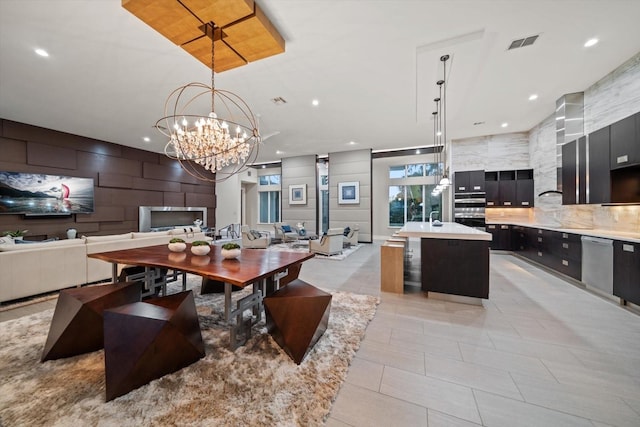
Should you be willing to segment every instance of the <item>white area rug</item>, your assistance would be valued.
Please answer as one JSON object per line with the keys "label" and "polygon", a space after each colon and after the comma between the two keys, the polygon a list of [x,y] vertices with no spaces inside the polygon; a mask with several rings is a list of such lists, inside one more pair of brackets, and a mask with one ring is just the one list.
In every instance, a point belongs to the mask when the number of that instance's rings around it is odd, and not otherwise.
{"label": "white area rug", "polygon": [[[165,376],[110,402],[105,403],[104,352],[99,351],[70,358],[39,363],[53,311],[49,310],[0,324],[0,426],[188,426],[259,426],[321,425],[328,415],[333,401],[346,375],[349,364],[359,346],[367,325],[374,315],[378,301],[375,297],[338,292],[333,295],[328,329],[302,363],[298,366],[286,355],[267,333],[263,322],[255,326],[253,336],[246,345],[233,352],[228,349],[229,331],[222,323],[223,294],[199,295],[199,277],[189,276],[189,287],[193,286],[206,353],[205,358],[177,372]],[[233,293],[234,300],[247,291]]]}
{"label": "white area rug", "polygon": [[[303,243],[286,243],[274,244],[269,246],[268,250],[281,251],[305,252],[309,252],[308,240]],[[334,255],[329,256],[321,254],[316,253],[316,258],[325,259],[336,260],[340,261],[345,259],[356,251],[362,247],[362,243],[357,245],[353,245],[349,248],[344,248],[342,253]]]}

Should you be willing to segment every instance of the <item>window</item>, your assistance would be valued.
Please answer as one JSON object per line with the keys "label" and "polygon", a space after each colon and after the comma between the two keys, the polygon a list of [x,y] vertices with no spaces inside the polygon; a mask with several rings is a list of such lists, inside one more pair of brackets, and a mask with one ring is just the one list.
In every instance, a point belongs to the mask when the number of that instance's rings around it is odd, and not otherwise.
{"label": "window", "polygon": [[427,163],[425,164],[413,164],[390,166],[389,169],[389,179],[397,179],[428,176],[438,176],[443,174],[443,163]]}
{"label": "window", "polygon": [[274,223],[280,221],[280,191],[264,191],[259,193],[259,223]]}
{"label": "window", "polygon": [[441,208],[442,202],[441,193],[434,197],[431,193],[435,187],[435,184],[431,185],[390,186],[389,187],[389,227],[402,226],[407,222],[419,222],[428,221],[429,215],[432,211],[442,212]]}
{"label": "window", "polygon": [[424,166],[426,166],[425,170],[426,176],[436,176],[443,175],[443,163],[428,163]]}
{"label": "window", "polygon": [[410,165],[406,165],[407,177],[419,177],[424,176],[424,165],[422,164],[408,164]]}
{"label": "window", "polygon": [[263,186],[266,185],[280,185],[280,175],[264,175],[259,177],[259,185]]}
{"label": "window", "polygon": [[259,176],[259,223],[272,223],[280,221],[280,201],[281,187],[280,189],[281,178],[280,174],[274,174],[270,175],[263,175]]}
{"label": "window", "polygon": [[399,166],[390,166],[389,171],[389,178],[392,179],[404,178],[405,176],[405,167],[406,166],[403,165]]}

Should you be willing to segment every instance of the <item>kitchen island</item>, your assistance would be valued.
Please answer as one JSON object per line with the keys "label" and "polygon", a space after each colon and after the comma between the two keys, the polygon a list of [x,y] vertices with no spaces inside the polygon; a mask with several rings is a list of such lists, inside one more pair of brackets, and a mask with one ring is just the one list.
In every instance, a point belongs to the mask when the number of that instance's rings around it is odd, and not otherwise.
{"label": "kitchen island", "polygon": [[436,226],[427,222],[409,222],[396,234],[404,237],[421,239],[421,286],[423,291],[446,295],[452,295],[469,298],[459,302],[480,302],[479,299],[489,299],[489,243],[492,239],[492,234],[456,223],[445,222],[440,226]]}

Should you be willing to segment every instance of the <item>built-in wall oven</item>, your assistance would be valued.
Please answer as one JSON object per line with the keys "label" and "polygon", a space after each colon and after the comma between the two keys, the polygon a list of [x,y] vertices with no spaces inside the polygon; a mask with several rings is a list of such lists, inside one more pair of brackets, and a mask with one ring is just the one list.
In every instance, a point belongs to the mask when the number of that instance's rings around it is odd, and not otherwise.
{"label": "built-in wall oven", "polygon": [[475,193],[455,193],[454,198],[454,221],[458,223],[484,231],[485,231],[485,218],[486,196],[484,192],[479,192]]}

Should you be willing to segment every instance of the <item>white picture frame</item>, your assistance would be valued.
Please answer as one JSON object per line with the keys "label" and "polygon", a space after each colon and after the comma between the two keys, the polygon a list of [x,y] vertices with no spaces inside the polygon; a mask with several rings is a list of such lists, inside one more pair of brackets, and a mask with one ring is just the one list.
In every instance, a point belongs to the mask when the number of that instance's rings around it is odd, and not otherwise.
{"label": "white picture frame", "polygon": [[306,184],[301,184],[299,185],[289,185],[289,205],[306,205],[307,201],[306,190]]}
{"label": "white picture frame", "polygon": [[359,204],[359,182],[342,182],[338,184],[338,204]]}

